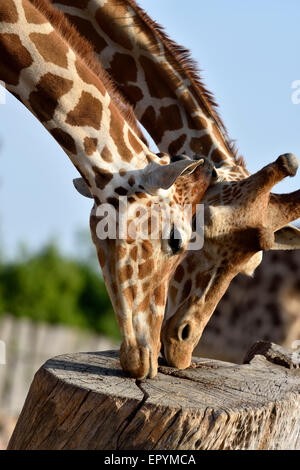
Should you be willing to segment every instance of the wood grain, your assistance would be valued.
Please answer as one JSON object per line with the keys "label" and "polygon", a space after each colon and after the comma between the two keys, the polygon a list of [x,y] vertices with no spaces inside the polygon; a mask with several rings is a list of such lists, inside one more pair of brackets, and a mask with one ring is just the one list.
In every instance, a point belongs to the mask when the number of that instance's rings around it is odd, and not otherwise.
{"label": "wood grain", "polygon": [[261,354],[255,355],[248,364],[238,365],[214,360],[196,359],[189,369],[179,371],[161,364],[157,378],[140,383],[124,376],[120,366],[117,350],[96,353],[79,353],[62,355],[49,360],[36,373],[21,414],[9,444],[8,449],[80,449],[131,450],[138,449],[151,450],[174,449],[178,450],[197,449],[300,449],[300,370],[287,368],[269,361]]}

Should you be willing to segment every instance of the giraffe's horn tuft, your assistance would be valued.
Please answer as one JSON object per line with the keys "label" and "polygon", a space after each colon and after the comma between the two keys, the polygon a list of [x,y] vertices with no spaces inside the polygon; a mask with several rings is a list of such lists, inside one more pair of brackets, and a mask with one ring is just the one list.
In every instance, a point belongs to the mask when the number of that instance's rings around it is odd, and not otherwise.
{"label": "giraffe's horn tuft", "polygon": [[280,155],[277,160],[277,161],[286,171],[288,176],[295,176],[296,173],[298,169],[298,160],[296,156],[294,154],[290,153],[285,153],[287,154]]}

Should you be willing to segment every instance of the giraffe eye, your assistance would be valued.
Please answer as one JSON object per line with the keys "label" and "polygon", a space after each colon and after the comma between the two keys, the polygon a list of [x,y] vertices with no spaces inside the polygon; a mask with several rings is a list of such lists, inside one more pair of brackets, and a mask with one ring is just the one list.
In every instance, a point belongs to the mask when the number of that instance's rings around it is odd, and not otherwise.
{"label": "giraffe eye", "polygon": [[168,242],[173,254],[175,254],[179,251],[180,251],[182,244],[182,239],[180,233],[173,224],[172,228]]}

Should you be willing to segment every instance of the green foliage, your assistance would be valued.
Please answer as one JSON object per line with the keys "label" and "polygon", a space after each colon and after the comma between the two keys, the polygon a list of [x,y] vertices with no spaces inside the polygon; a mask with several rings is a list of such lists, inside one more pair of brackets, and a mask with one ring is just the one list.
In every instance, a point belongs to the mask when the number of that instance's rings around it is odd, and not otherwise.
{"label": "green foliage", "polygon": [[50,323],[60,323],[94,330],[120,339],[120,335],[114,312],[103,281],[99,275],[88,262],[72,260],[63,256],[55,245],[51,244],[35,255],[25,255],[20,259],[11,263],[1,263],[0,257],[0,312],[8,312],[18,317],[25,316],[37,321],[42,321]]}

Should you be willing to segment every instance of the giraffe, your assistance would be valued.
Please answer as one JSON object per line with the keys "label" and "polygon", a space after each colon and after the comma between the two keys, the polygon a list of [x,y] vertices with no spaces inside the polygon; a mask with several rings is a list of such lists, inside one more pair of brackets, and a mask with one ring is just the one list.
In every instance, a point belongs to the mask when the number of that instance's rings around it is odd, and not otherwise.
{"label": "giraffe", "polygon": [[131,103],[137,117],[153,138],[161,152],[190,154],[199,151],[213,161],[222,180],[207,192],[203,199],[206,214],[205,245],[199,253],[191,252],[178,266],[170,284],[165,321],[162,331],[163,352],[169,364],[182,368],[189,366],[192,351],[200,339],[203,330],[230,282],[240,271],[251,275],[262,260],[262,250],[300,248],[299,230],[287,224],[299,216],[299,191],[288,195],[277,195],[270,193],[272,186],[286,176],[293,176],[297,168],[296,159],[290,155],[279,158],[275,163],[252,175],[248,172],[242,159],[237,154],[218,113],[212,96],[205,88],[187,51],[170,40],[161,28],[132,0],[95,0],[91,3],[87,0],[52,0],[55,6],[62,11],[84,36],[92,42],[96,54],[105,68],[114,78],[122,92]]}
{"label": "giraffe", "polygon": [[229,288],[219,303],[212,317],[204,331],[200,341],[195,350],[196,355],[221,359],[232,362],[241,362],[252,345],[258,340],[269,341],[279,344],[286,348],[295,349],[299,346],[300,330],[300,251],[274,251],[266,252],[262,262],[255,272],[254,278],[241,275],[234,278]]}
{"label": "giraffe", "polygon": [[[191,233],[191,217],[209,184],[214,182],[216,172],[209,160],[197,155],[192,159],[181,159],[174,161],[167,155],[161,159],[152,153],[143,140],[132,113],[109,79],[99,63],[95,60],[90,47],[69,23],[65,17],[44,0],[0,0],[0,78],[9,90],[30,110],[62,147],[83,178],[75,181],[75,186],[82,194],[87,188],[94,202],[90,218],[91,233],[95,245],[107,288],[113,304],[123,339],[120,351],[120,360],[125,373],[137,379],[156,376],[157,370],[157,360],[160,348],[160,330],[163,317],[169,279],[178,264],[184,256]],[[125,230],[132,224],[137,230],[143,222],[149,230],[148,210],[153,205],[170,208],[171,221],[165,238],[159,226],[158,237],[135,237],[132,231],[118,232],[125,219]],[[102,238],[99,234],[99,225],[110,220],[116,221],[116,233]],[[190,219],[182,217],[185,203],[191,204]],[[111,219],[107,219],[102,207],[112,212]],[[180,233],[180,245],[175,237],[174,232]],[[146,213],[147,218],[140,218],[139,213]],[[127,196],[125,208],[121,205]],[[155,221],[159,225],[159,215]]]}

